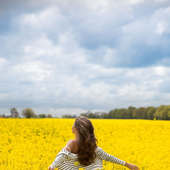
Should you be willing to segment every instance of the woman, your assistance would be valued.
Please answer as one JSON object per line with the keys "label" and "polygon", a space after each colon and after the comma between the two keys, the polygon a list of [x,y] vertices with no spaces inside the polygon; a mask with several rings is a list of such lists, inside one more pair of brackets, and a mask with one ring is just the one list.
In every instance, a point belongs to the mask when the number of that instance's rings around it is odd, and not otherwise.
{"label": "woman", "polygon": [[108,161],[125,166],[132,170],[139,170],[139,169],[136,165],[128,163],[113,156],[107,153],[101,148],[97,146],[96,142],[98,142],[94,134],[94,128],[90,120],[87,118],[83,116],[78,116],[80,117],[77,117],[72,128],[72,133],[76,134],[75,135],[75,139],[73,141],[72,139],[68,141],[65,147],[57,154],[56,158],[49,168],[48,166],[48,170],[54,170],[57,166],[58,170],[77,170],[80,168],[84,168],[87,170],[92,170],[103,169],[103,160]]}

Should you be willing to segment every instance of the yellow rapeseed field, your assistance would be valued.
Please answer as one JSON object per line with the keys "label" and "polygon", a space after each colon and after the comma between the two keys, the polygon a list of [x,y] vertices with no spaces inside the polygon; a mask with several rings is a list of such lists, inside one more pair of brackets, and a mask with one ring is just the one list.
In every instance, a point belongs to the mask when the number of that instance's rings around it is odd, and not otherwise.
{"label": "yellow rapeseed field", "polygon": [[[48,168],[54,160],[58,152],[66,145],[67,141],[76,137],[72,133],[72,126],[75,120],[76,119],[6,119],[0,118],[0,170],[47,170]],[[124,161],[135,164],[142,170],[170,170],[170,121],[150,120],[135,120],[91,119],[95,129],[95,134],[98,140],[98,146],[108,153]],[[103,161],[105,170],[128,170],[125,166],[114,164],[109,162]]]}

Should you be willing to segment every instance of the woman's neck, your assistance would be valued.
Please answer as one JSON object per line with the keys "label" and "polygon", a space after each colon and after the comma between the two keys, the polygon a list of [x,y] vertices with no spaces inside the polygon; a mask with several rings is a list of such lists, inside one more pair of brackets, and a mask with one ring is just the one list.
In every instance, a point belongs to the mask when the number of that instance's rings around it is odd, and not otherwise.
{"label": "woman's neck", "polygon": [[79,141],[79,136],[76,132],[75,136],[75,140]]}

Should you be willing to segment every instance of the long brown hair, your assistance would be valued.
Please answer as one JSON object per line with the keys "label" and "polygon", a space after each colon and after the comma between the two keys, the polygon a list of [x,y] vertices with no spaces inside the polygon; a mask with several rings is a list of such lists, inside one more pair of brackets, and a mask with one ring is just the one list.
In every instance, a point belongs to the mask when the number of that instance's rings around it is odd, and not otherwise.
{"label": "long brown hair", "polygon": [[93,163],[96,157],[95,148],[96,150],[97,146],[96,142],[98,142],[97,138],[95,136],[94,132],[94,128],[90,120],[87,118],[83,116],[78,116],[76,119],[74,124],[77,130],[79,135],[79,140],[80,138],[78,145],[79,145],[78,156],[78,162],[82,165],[87,166]]}

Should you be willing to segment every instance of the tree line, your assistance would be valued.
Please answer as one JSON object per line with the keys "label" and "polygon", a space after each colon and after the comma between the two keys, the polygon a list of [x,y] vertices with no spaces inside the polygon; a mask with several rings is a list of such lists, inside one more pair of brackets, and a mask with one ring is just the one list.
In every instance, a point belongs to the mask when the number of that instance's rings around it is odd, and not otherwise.
{"label": "tree line", "polygon": [[[162,105],[158,107],[149,106],[151,107],[141,107],[137,108],[132,106],[129,106],[126,110],[126,108],[115,109],[110,111],[111,112],[105,113],[107,112],[97,112],[93,113],[89,111],[86,113],[81,113],[80,116],[84,116],[88,118],[95,118],[100,119],[98,118],[105,119],[148,119],[153,120],[154,118],[158,120],[170,120],[170,105]],[[75,118],[75,115],[62,115],[62,118],[71,118],[69,117]]]}
{"label": "tree line", "polygon": [[[114,109],[107,113],[105,112],[97,112],[93,113],[90,111],[89,111],[85,113],[81,113],[80,116],[84,116],[88,118],[107,119],[148,119],[153,120],[154,118],[158,120],[170,120],[170,105],[162,105],[158,107],[149,106],[151,107],[141,107],[137,108],[132,106],[130,106],[126,109],[127,108]],[[27,108],[21,111],[24,118],[54,118],[51,114],[44,114],[44,113],[37,115],[35,113],[32,108]],[[10,116],[0,115],[0,117],[2,117],[6,118],[10,117],[14,118],[17,117],[21,118],[16,108],[11,108],[13,109],[10,109],[11,114]],[[64,114],[66,115],[62,115],[61,118],[75,118],[78,116],[76,115]],[[55,118],[59,118],[60,117],[55,117]]]}
{"label": "tree line", "polygon": [[[22,111],[21,115],[22,114],[24,118],[54,118],[51,114],[47,114],[41,113],[43,114],[36,115],[33,109],[31,108],[27,108],[23,110]],[[6,116],[3,114],[4,115],[0,115],[1,118],[21,118],[20,114],[19,113],[16,108],[12,108],[10,109],[11,115]],[[56,116],[55,118],[57,118]]]}

